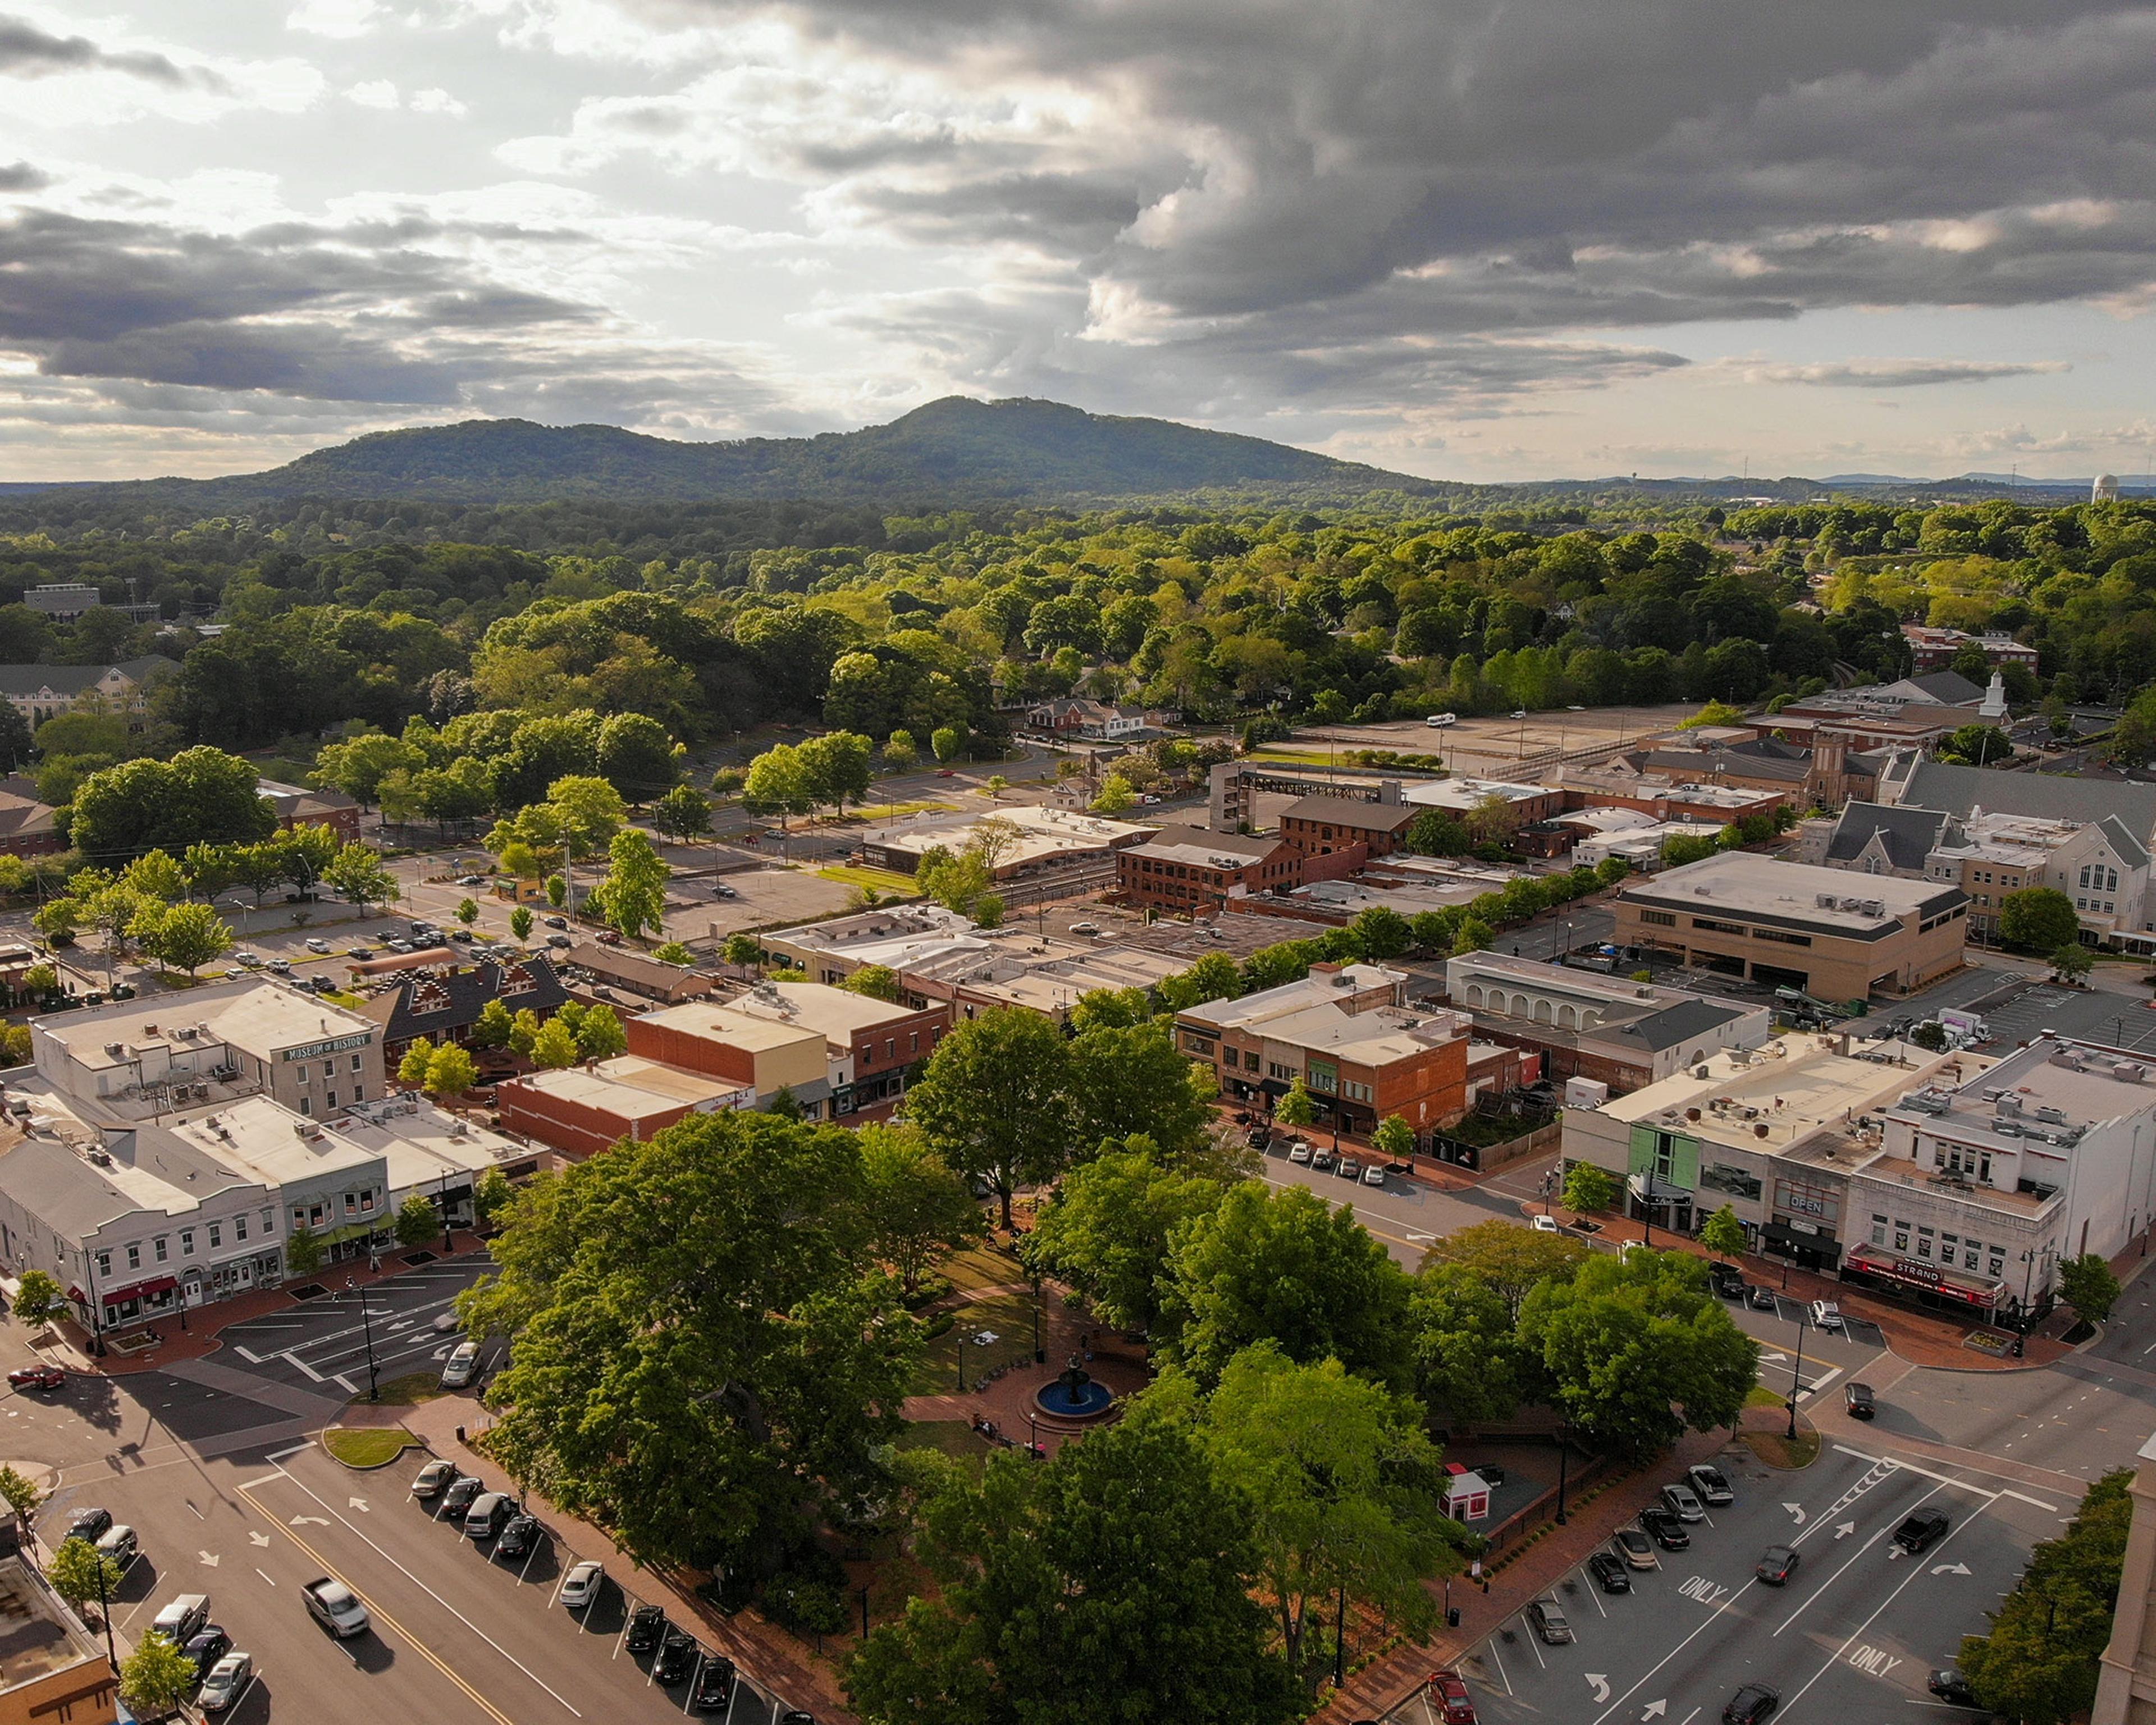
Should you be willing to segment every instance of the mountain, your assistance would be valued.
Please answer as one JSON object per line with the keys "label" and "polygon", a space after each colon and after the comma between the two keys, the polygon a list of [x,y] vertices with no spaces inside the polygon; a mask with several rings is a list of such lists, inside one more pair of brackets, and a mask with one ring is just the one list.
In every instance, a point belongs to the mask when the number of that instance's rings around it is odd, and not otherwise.
{"label": "mountain", "polygon": [[676,442],[598,424],[553,428],[514,418],[374,433],[264,472],[207,480],[162,480],[98,488],[99,492],[218,507],[301,495],[494,503],[583,498],[618,501],[805,498],[946,502],[1154,496],[1199,490],[1290,489],[1340,495],[1437,490],[1431,482],[1266,441],[1155,419],[1096,415],[1046,400],[942,398],[887,424],[807,439]]}

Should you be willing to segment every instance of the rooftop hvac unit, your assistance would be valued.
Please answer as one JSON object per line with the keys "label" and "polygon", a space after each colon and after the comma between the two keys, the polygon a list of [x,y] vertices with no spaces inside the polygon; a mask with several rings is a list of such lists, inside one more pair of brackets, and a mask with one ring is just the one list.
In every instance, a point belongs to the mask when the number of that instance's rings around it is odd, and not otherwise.
{"label": "rooftop hvac unit", "polygon": [[1995,1099],[1995,1111],[2001,1116],[2018,1116],[2022,1112],[2023,1104],[2018,1096],[2009,1093]]}
{"label": "rooftop hvac unit", "polygon": [[1704,1065],[1693,1068],[1692,1076],[1695,1079],[1704,1080],[1710,1076],[1710,1068]]}
{"label": "rooftop hvac unit", "polygon": [[1835,895],[1822,892],[1815,895],[1815,908],[1825,910],[1830,910],[1836,907],[1837,900]]}
{"label": "rooftop hvac unit", "polygon": [[2141,1083],[2145,1076],[2147,1069],[2138,1063],[2123,1061],[2116,1064],[2112,1069],[2113,1076],[2122,1081],[2128,1083]]}
{"label": "rooftop hvac unit", "polygon": [[1993,1122],[1993,1129],[1999,1137],[2017,1137],[2025,1136],[2025,1129],[2019,1122],[1999,1118]]}
{"label": "rooftop hvac unit", "polygon": [[120,1042],[115,1041],[104,1045],[104,1051],[109,1058],[120,1059],[125,1053],[125,1045]]}
{"label": "rooftop hvac unit", "polygon": [[2035,1110],[2035,1117],[2038,1120],[2050,1123],[2064,1124],[2067,1117],[2063,1111],[2055,1107],[2046,1106]]}

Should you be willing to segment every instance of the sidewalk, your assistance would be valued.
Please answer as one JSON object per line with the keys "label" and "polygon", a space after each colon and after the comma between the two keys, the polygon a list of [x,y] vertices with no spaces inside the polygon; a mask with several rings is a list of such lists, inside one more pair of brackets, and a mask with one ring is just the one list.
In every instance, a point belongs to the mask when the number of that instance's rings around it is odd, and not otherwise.
{"label": "sidewalk", "polygon": [[220,1332],[228,1327],[295,1307],[291,1286],[318,1284],[334,1291],[342,1291],[348,1278],[362,1286],[396,1277],[408,1268],[403,1259],[422,1250],[432,1252],[435,1261],[444,1261],[484,1248],[485,1242],[475,1234],[460,1231],[453,1236],[453,1250],[445,1253],[439,1245],[399,1249],[382,1257],[378,1272],[359,1259],[324,1266],[316,1276],[295,1279],[276,1288],[259,1289],[187,1312],[135,1322],[106,1331],[106,1337],[155,1332],[158,1338],[155,1345],[123,1353],[109,1347],[102,1359],[90,1356],[91,1336],[70,1316],[54,1326],[61,1339],[42,1350],[68,1369],[114,1377],[166,1368],[177,1362],[203,1358],[221,1348]]}
{"label": "sidewalk", "polygon": [[[732,1659],[761,1686],[776,1692],[781,1709],[806,1708],[824,1725],[860,1725],[846,1706],[831,1666],[808,1656],[799,1642],[747,1608],[729,1619],[695,1597],[682,1579],[645,1568],[620,1553],[600,1531],[562,1512],[536,1492],[526,1494],[527,1502],[562,1550],[562,1568],[580,1558],[597,1558],[626,1594],[664,1606],[670,1620],[691,1628],[702,1641]],[[490,1489],[516,1490],[500,1466],[458,1439],[458,1430],[488,1417],[475,1399],[464,1396],[447,1396],[406,1409],[369,1409],[368,1424],[399,1424],[423,1440],[429,1451],[483,1480]],[[408,1454],[385,1471],[401,1481],[417,1471],[418,1461]]]}

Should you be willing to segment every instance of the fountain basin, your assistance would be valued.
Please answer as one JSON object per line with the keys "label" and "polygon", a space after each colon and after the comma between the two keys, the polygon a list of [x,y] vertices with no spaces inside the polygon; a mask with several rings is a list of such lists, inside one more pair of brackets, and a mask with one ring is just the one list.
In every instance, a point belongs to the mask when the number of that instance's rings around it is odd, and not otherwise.
{"label": "fountain basin", "polygon": [[1058,1380],[1045,1385],[1034,1394],[1034,1406],[1042,1416],[1060,1420],[1083,1422],[1098,1419],[1107,1413],[1117,1399],[1113,1392],[1097,1381],[1088,1381],[1072,1386]]}

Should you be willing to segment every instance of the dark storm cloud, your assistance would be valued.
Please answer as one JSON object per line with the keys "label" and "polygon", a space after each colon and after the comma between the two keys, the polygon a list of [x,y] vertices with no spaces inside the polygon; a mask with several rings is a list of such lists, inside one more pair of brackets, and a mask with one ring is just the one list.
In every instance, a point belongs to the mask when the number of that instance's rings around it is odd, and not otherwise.
{"label": "dark storm cloud", "polygon": [[42,190],[51,183],[51,176],[26,161],[18,161],[11,164],[0,164],[0,192],[23,192]]}
{"label": "dark storm cloud", "polygon": [[166,85],[223,89],[224,81],[203,68],[183,68],[163,54],[141,51],[110,51],[81,36],[58,37],[13,15],[0,14],[0,75],[35,77],[88,70],[114,70]]}

